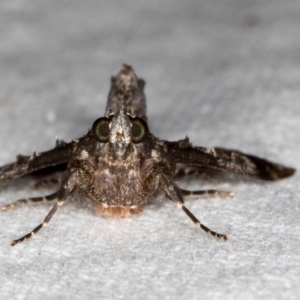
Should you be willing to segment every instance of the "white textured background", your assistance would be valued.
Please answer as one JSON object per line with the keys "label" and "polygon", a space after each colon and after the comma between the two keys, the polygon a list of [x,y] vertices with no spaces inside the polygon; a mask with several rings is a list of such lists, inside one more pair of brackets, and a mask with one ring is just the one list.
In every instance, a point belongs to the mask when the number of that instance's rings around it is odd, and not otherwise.
{"label": "white textured background", "polygon": [[[103,115],[111,75],[116,73],[123,62],[134,65],[137,73],[147,81],[148,115],[152,132],[158,137],[173,140],[189,135],[193,143],[202,146],[220,146],[237,149],[264,157],[300,169],[300,118],[300,0],[252,0],[120,1],[78,0],[68,1],[50,0],[1,0],[0,5],[0,165],[11,162],[18,153],[28,154],[53,148],[56,137],[68,141],[85,133],[96,118]],[[160,198],[140,215],[130,219],[112,220],[99,217],[82,202],[70,201],[55,215],[50,224],[31,240],[12,248],[9,244],[11,239],[22,236],[40,223],[50,209],[50,205],[25,206],[0,214],[0,299],[244,299],[300,299],[300,265],[300,194],[298,173],[292,178],[276,183],[267,183],[232,177],[212,183],[190,178],[179,184],[190,189],[213,188],[234,190],[236,196],[230,200],[219,199],[187,200],[187,205],[204,224],[229,236],[229,242],[220,242],[197,230],[189,219],[169,201]],[[23,197],[49,193],[51,189],[33,191],[33,178],[24,178],[3,186],[0,195],[1,204]]]}

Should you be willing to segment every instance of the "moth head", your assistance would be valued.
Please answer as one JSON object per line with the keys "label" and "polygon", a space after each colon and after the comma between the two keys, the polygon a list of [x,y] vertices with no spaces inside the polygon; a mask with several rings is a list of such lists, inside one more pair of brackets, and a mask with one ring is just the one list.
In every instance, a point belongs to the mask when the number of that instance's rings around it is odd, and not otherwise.
{"label": "moth head", "polygon": [[137,144],[142,143],[148,135],[149,132],[147,124],[143,119],[133,117],[130,112],[126,112],[126,111],[123,105],[115,112],[108,110],[106,117],[100,118],[95,121],[92,128],[92,132],[97,141],[103,143],[107,143],[109,148],[109,152],[113,157],[115,159],[119,160],[123,160],[127,158],[127,157],[133,149],[134,145]]}

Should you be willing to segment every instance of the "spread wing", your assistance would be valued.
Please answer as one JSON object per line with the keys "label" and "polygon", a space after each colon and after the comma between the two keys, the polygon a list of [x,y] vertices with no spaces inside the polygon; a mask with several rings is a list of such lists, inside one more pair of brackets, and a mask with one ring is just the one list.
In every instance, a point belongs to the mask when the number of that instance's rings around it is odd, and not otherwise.
{"label": "spread wing", "polygon": [[225,171],[234,173],[253,177],[264,180],[277,180],[286,178],[291,176],[295,173],[295,169],[291,168],[251,155],[243,153],[239,151],[229,149],[215,148],[193,147],[187,139],[176,142],[166,142],[168,155],[171,160],[177,163],[182,163],[197,166]]}

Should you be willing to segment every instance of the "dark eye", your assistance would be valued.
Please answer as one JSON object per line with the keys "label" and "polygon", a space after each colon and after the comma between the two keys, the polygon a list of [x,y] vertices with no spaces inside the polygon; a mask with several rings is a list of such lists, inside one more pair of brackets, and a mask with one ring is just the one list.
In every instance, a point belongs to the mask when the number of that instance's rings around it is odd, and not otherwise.
{"label": "dark eye", "polygon": [[94,123],[92,127],[92,132],[94,136],[99,142],[104,143],[108,142],[109,138],[109,126],[110,120],[107,118],[103,117],[98,119],[94,122]]}
{"label": "dark eye", "polygon": [[145,121],[141,119],[137,118],[131,121],[132,125],[131,130],[131,134],[132,142],[135,143],[139,143],[143,141],[146,137],[148,133],[148,127]]}

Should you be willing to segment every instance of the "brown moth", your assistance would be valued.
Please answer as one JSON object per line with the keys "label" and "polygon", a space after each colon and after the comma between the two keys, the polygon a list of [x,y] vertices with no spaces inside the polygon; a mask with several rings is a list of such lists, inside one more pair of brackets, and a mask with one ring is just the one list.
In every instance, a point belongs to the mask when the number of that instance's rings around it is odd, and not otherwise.
{"label": "brown moth", "polygon": [[294,174],[296,170],[254,156],[242,153],[238,151],[218,148],[193,147],[188,138],[179,141],[171,142],[159,139],[152,135],[147,125],[146,108],[146,101],[144,93],[145,81],[137,76],[131,66],[124,64],[118,74],[112,78],[105,116],[96,120],[86,135],[70,142],[57,141],[55,148],[38,154],[34,153],[30,156],[18,156],[16,162],[0,167],[0,184],[24,175],[53,166],[67,165],[59,190],[47,196],[27,199],[21,199],[2,207],[3,212],[20,204],[26,203],[55,200],[55,204],[42,223],[25,236],[12,241],[11,246],[19,243],[31,237],[47,224],[58,209],[72,193],[79,193],[84,198],[91,201],[99,214],[111,217],[125,217],[142,212],[144,205],[154,199],[158,194],[162,193],[184,211],[197,227],[218,238],[226,240],[227,236],[213,231],[201,223],[184,205],[184,197],[191,195],[208,195],[233,196],[233,192],[213,190],[190,191],[182,189],[174,183],[173,178],[180,173],[184,175],[190,172],[188,168],[182,170],[177,168],[177,164],[196,167],[195,174],[198,167],[215,169],[272,181],[289,177]]}

